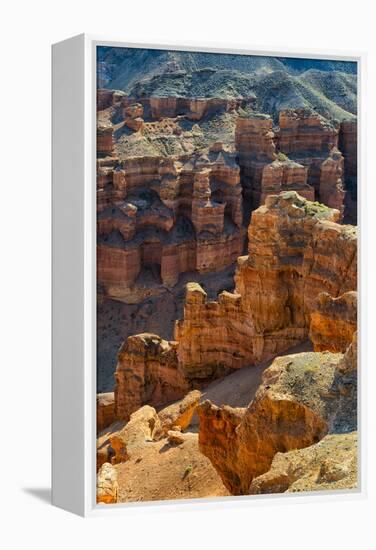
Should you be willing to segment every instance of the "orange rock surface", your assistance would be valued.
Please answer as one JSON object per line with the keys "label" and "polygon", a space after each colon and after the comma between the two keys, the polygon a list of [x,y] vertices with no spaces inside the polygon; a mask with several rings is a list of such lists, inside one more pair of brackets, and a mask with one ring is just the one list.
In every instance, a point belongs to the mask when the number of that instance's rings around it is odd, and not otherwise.
{"label": "orange rock surface", "polygon": [[115,389],[116,418],[128,420],[131,414],[147,403],[156,406],[165,404],[183,397],[189,389],[188,384],[178,366],[176,355],[176,345],[165,340],[156,335],[147,333],[129,337],[120,349],[118,356],[118,362],[115,375]]}
{"label": "orange rock surface", "polygon": [[346,433],[354,431],[356,426],[356,369],[344,371],[344,355],[338,354],[310,352],[277,358],[263,374],[263,381],[254,398],[246,410],[232,409],[228,406],[218,407],[206,400],[198,408],[200,423],[199,440],[200,450],[209,458],[221,477],[225,485],[232,494],[247,494],[251,492],[275,492],[271,488],[257,491],[251,484],[254,479],[268,471],[276,454],[307,447],[316,444],[328,433]]}
{"label": "orange rock surface", "polygon": [[309,335],[314,347],[314,351],[322,351],[327,350],[335,352],[345,352],[352,341],[353,334],[357,326],[357,293],[353,291],[349,291],[335,298],[324,292],[319,294],[313,310],[311,314],[310,331]]}

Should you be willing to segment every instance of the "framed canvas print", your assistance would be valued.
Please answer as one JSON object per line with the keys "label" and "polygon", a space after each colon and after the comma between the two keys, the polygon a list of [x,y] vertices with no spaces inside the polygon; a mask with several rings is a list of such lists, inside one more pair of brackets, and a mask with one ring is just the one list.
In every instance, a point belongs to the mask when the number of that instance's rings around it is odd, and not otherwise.
{"label": "framed canvas print", "polygon": [[105,41],[82,35],[53,46],[53,503],[84,516],[147,504],[175,506],[254,505],[267,496],[284,500],[298,497],[335,499],[364,494],[364,463],[362,421],[364,375],[359,352],[363,339],[359,294],[362,274],[357,253],[364,180],[362,172],[360,84],[363,56],[332,53],[252,51],[221,46],[147,45]]}

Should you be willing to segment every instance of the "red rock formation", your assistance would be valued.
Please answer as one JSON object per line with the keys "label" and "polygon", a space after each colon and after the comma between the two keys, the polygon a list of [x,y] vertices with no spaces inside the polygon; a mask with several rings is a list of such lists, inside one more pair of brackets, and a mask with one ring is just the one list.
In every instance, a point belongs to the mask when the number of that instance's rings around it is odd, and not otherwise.
{"label": "red rock formation", "polygon": [[[174,342],[167,342],[154,335],[140,335],[129,338],[120,351],[116,377],[115,397],[118,417],[125,418],[144,403],[159,405],[178,398],[191,387],[200,387],[234,369],[261,362],[307,339],[312,315],[315,322],[318,318],[317,296],[322,292],[328,292],[335,297],[356,288],[356,228],[335,224],[340,212],[319,204],[310,202],[293,192],[286,192],[268,197],[265,205],[254,212],[249,229],[249,256],[239,258],[235,293],[222,292],[216,301],[208,301],[205,291],[196,283],[188,283],[183,320],[176,322]],[[325,322],[335,330],[336,319],[330,320],[330,312],[327,308]],[[333,348],[328,336],[320,349]],[[311,334],[316,332],[312,323]]]}
{"label": "red rock formation", "polygon": [[226,99],[218,98],[196,98],[174,97],[152,97],[150,98],[142,98],[141,101],[149,106],[152,118],[157,119],[165,117],[173,118],[179,115],[184,116],[191,120],[201,120],[205,115],[212,114],[219,111],[225,111],[230,112],[236,110],[242,103],[251,103],[253,98]]}
{"label": "red rock formation", "polygon": [[118,362],[115,375],[115,390],[116,418],[128,420],[131,413],[147,403],[155,406],[179,399],[188,392],[188,385],[177,365],[176,352],[176,345],[152,334],[141,334],[128,338],[121,348],[118,355]]}
{"label": "red rock formation", "polygon": [[315,196],[314,188],[307,181],[308,171],[306,167],[290,160],[284,155],[276,152],[276,145],[278,138],[273,130],[273,122],[271,118],[264,115],[253,114],[247,118],[239,117],[237,121],[235,139],[241,170],[241,178],[246,197],[250,199],[252,207],[257,207],[264,202],[268,195],[290,190],[294,190],[309,200],[314,200]]}
{"label": "red rock formation", "polygon": [[[98,279],[110,295],[119,295],[134,284],[144,265],[156,264],[160,266],[160,273],[163,284],[170,286],[175,285],[181,272],[190,271],[218,271],[231,265],[241,253],[245,235],[242,225],[242,200],[239,170],[233,155],[222,144],[217,143],[215,149],[206,155],[183,162],[171,158],[155,157],[130,158],[120,164],[113,161],[102,162],[98,168]],[[129,105],[125,110],[139,115],[140,105]]]}
{"label": "red rock formation", "polygon": [[296,191],[301,196],[311,201],[315,200],[315,191],[307,182],[307,168],[295,162],[287,160],[276,160],[271,163],[266,165],[262,172],[260,187],[260,197],[254,190],[254,198],[257,203],[264,204],[266,197],[273,194],[277,194],[283,191]]}
{"label": "red rock formation", "polygon": [[279,150],[295,161],[305,166],[308,172],[308,184],[315,189],[316,199],[330,207],[336,208],[343,214],[345,195],[343,185],[343,159],[337,148],[339,139],[339,130],[337,124],[326,120],[317,113],[306,109],[290,110],[280,111],[279,120],[279,129],[277,133],[277,145]]}
{"label": "red rock formation", "polygon": [[348,347],[352,342],[353,334],[356,330],[357,324],[357,293],[353,291],[349,291],[336,298],[332,298],[328,293],[324,292],[319,294],[312,312],[311,313],[310,332],[309,336],[314,346],[314,351],[322,351],[327,350],[335,352],[345,352]]}
{"label": "red rock formation", "polygon": [[279,119],[279,127],[278,140],[279,148],[283,153],[287,154],[304,152],[308,151],[315,152],[331,151],[333,147],[338,147],[338,130],[330,123],[317,113],[306,109],[299,109],[293,110],[289,109],[280,112]]}

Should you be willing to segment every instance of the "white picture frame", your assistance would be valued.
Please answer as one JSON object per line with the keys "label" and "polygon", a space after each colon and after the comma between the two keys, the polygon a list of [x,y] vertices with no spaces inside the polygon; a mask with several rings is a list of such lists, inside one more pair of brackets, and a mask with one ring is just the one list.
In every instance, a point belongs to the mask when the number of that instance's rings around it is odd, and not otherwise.
{"label": "white picture frame", "polygon": [[[365,198],[366,194],[364,138],[365,134],[364,93],[365,54],[329,51],[294,51],[287,48],[277,51],[254,47],[235,48],[225,44],[132,44],[125,42],[82,34],[52,46],[52,210],[53,214],[52,293],[53,302],[52,323],[52,501],[54,505],[82,516],[94,516],[105,514],[141,513],[145,506],[156,510],[169,508],[178,509],[269,505],[270,499],[274,502],[356,499],[366,496],[366,447],[365,390],[366,378],[364,354],[365,348],[366,271],[364,267],[365,233]],[[230,497],[160,502],[119,504],[103,506],[96,505],[96,211],[96,54],[96,46],[111,46],[239,54],[355,61],[358,66],[358,210],[360,245],[358,283],[359,293],[359,381],[358,409],[360,438],[359,451],[359,483],[357,490],[339,493],[330,492],[278,495]]]}

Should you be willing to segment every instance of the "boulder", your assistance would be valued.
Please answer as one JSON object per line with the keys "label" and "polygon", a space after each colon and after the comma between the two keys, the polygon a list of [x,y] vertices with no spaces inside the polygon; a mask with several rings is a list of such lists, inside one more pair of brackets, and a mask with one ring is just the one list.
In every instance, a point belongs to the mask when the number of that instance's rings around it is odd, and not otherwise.
{"label": "boulder", "polygon": [[145,405],[131,415],[128,423],[121,430],[110,435],[109,441],[114,453],[112,462],[116,464],[128,460],[144,446],[149,441],[153,441],[155,434],[160,432],[160,422],[155,409],[147,405]]}
{"label": "boulder", "polygon": [[118,502],[118,475],[116,469],[109,463],[104,463],[101,467],[97,475],[97,503],[104,504],[112,504]]}

